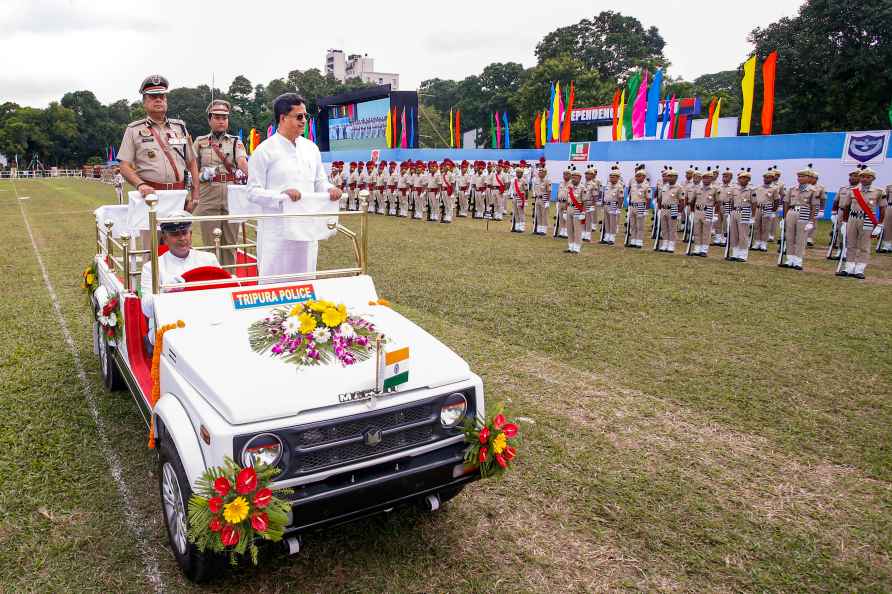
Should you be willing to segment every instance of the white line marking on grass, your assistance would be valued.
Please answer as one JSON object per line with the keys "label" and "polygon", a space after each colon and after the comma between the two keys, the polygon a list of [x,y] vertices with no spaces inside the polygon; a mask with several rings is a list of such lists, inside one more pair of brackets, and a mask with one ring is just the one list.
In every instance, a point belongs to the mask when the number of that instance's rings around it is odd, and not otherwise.
{"label": "white line marking on grass", "polygon": [[31,198],[28,196],[18,197],[18,194],[17,196],[20,201],[23,200],[28,200]]}
{"label": "white line marking on grass", "polygon": [[[58,323],[69,351],[73,357],[76,371],[91,415],[96,426],[101,450],[124,504],[125,519],[129,529],[134,534],[139,552],[142,559],[146,577],[152,585],[155,592],[163,592],[163,584],[154,550],[149,545],[142,527],[145,522],[137,516],[130,503],[133,499],[132,492],[125,480],[122,464],[117,454],[110,446],[104,422],[101,417],[75,344],[61,310],[60,303],[49,277],[24,208],[20,203],[21,214],[35,254]],[[13,189],[18,197],[17,188],[13,182]]]}

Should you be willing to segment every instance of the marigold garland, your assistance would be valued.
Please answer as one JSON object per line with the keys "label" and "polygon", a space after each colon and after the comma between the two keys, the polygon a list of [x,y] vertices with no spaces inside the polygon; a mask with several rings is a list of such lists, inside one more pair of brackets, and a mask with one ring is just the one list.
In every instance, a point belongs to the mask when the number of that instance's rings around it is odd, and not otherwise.
{"label": "marigold garland", "polygon": [[[269,486],[272,480],[281,470],[259,462],[255,467],[240,467],[231,458],[225,457],[224,466],[208,468],[196,483],[196,489],[188,504],[189,526],[187,538],[202,551],[207,549],[219,553],[226,551],[230,552],[230,562],[235,565],[239,557],[248,551],[254,564],[258,563],[258,550],[254,540],[258,537],[275,542],[282,539],[290,508],[290,503],[275,496]],[[278,494],[288,494],[291,490],[280,490]]]}
{"label": "marigold garland", "polygon": [[[176,323],[166,324],[156,331],[155,338],[155,344],[152,359],[150,374],[152,382],[152,387],[149,396],[149,403],[150,407],[154,412],[154,406],[160,398],[160,361],[163,351],[163,337],[165,333],[176,328],[184,328],[185,324],[183,320],[178,320]],[[155,416],[153,411],[152,413],[148,446],[151,450],[155,448]]]}
{"label": "marigold garland", "polygon": [[483,423],[478,420],[469,421],[466,425],[464,431],[466,441],[469,445],[465,455],[465,464],[472,466],[479,467],[482,478],[501,475],[509,468],[517,453],[517,443],[520,439],[518,424],[508,421],[499,408],[499,412],[493,417],[489,423]]}

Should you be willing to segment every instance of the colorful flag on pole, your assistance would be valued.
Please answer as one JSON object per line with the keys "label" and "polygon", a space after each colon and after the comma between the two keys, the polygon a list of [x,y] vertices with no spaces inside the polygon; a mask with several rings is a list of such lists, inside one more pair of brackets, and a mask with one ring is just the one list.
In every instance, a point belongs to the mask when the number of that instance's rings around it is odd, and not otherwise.
{"label": "colorful flag on pole", "polygon": [[744,73],[741,84],[741,88],[743,99],[743,105],[740,120],[740,134],[749,134],[751,130],[751,121],[753,102],[755,79],[756,56],[754,55],[744,63]]}
{"label": "colorful flag on pole", "polygon": [[499,110],[495,112],[496,136],[496,148],[501,149],[502,145],[502,124]]}
{"label": "colorful flag on pole", "polygon": [[455,146],[462,149],[463,141],[461,129],[461,110],[457,109],[455,117]]}
{"label": "colorful flag on pole", "polygon": [[543,110],[542,115],[540,122],[540,144],[544,147],[547,143],[548,114],[548,110]]}
{"label": "colorful flag on pole", "polygon": [[761,118],[761,130],[763,135],[771,135],[773,128],[773,120],[775,93],[775,89],[776,67],[778,55],[776,50],[768,55],[762,65],[763,91],[763,104]]}
{"label": "colorful flag on pole", "polygon": [[548,131],[548,136],[550,136],[551,127],[555,101],[555,84],[553,81],[551,84],[548,105],[547,109],[546,128]]}
{"label": "colorful flag on pole", "polygon": [[711,137],[717,137],[718,133],[720,113],[722,100],[719,98],[712,116],[711,129]]}
{"label": "colorful flag on pole", "polygon": [[621,92],[618,88],[614,94],[612,106],[612,140],[615,141],[617,140],[617,131],[618,123],[619,105]]}
{"label": "colorful flag on pole", "polygon": [[491,140],[491,148],[495,149],[497,146],[496,128],[494,119],[494,115],[491,111],[490,116]]}
{"label": "colorful flag on pole", "polygon": [[[644,136],[649,137],[656,137],[659,118],[659,107],[661,92],[661,86],[663,75],[662,69],[658,69],[654,76],[650,89],[648,90]],[[668,96],[667,101],[664,105],[664,114],[666,106],[668,108]]]}
{"label": "colorful flag on pole", "polygon": [[574,81],[571,81],[564,119],[561,134],[561,141],[565,143],[570,142],[572,113],[575,100],[575,85]]}
{"label": "colorful flag on pole", "polygon": [[397,386],[408,382],[409,377],[410,352],[409,347],[406,347],[385,352],[384,357],[380,359],[382,367],[379,371],[379,377],[381,377],[383,382],[381,387],[382,391],[388,391],[393,389]]}
{"label": "colorful flag on pole", "polygon": [[560,125],[561,99],[560,84],[558,81],[555,85],[555,91],[551,107],[550,134],[550,142],[557,142],[560,137]]}
{"label": "colorful flag on pole", "polygon": [[633,138],[633,111],[638,89],[641,83],[641,75],[637,71],[629,80],[627,84],[627,92],[625,98],[626,103],[623,112],[623,118],[624,138],[628,140]]}
{"label": "colorful flag on pole", "polygon": [[661,119],[660,131],[659,136],[660,139],[665,139],[665,136],[669,121],[670,110],[671,106],[671,101],[668,93],[663,101],[663,111]]}
{"label": "colorful flag on pole", "polygon": [[504,149],[510,149],[510,130],[509,119],[506,110],[502,114],[503,123],[504,131]]}
{"label": "colorful flag on pole", "polygon": [[704,137],[711,137],[711,134],[714,114],[717,100],[716,97],[712,97],[710,104],[709,104],[707,120],[705,126]]}
{"label": "colorful flag on pole", "polygon": [[559,81],[556,85],[557,105],[557,113],[555,134],[553,139],[555,142],[559,142],[561,137],[561,124],[563,120],[565,108],[565,103],[563,95],[560,88],[560,84]]}
{"label": "colorful flag on pole", "polygon": [[414,122],[416,118],[415,117],[414,108],[410,108],[409,123],[409,144],[408,148],[415,148],[417,144],[416,142],[415,127]]}
{"label": "colorful flag on pole", "polygon": [[449,117],[449,129],[450,137],[449,144],[450,148],[454,148],[455,146],[454,120],[454,115],[453,110],[454,109],[450,108]]}
{"label": "colorful flag on pole", "polygon": [[406,118],[406,111],[404,106],[403,108],[401,118],[401,131],[400,148],[407,148],[407,141]]}
{"label": "colorful flag on pole", "polygon": [[668,131],[668,139],[675,139],[675,133],[677,121],[677,101],[675,96],[673,96],[670,106],[670,117]]}
{"label": "colorful flag on pole", "polygon": [[532,129],[532,136],[534,140],[534,145],[536,149],[542,148],[540,131],[542,114],[537,112],[533,120]]}
{"label": "colorful flag on pole", "polygon": [[626,89],[622,89],[620,99],[618,110],[617,120],[616,141],[621,141],[625,139],[625,111],[626,93]]}
{"label": "colorful flag on pole", "polygon": [[239,128],[238,133],[238,138],[243,141],[243,132],[242,128]]}
{"label": "colorful flag on pole", "polygon": [[391,111],[389,108],[386,118],[386,122],[385,139],[387,148],[393,148],[393,143],[392,116]]}
{"label": "colorful flag on pole", "polygon": [[632,117],[633,123],[633,138],[640,138],[644,136],[645,130],[645,121],[647,105],[647,92],[649,73],[645,70],[643,74],[642,81],[638,88],[636,98],[634,104]]}

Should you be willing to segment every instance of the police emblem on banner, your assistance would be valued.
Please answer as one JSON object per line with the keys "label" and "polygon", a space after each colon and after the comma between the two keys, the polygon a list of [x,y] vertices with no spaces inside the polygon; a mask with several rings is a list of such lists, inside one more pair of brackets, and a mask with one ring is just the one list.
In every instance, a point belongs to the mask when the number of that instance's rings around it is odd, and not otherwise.
{"label": "police emblem on banner", "polygon": [[570,143],[569,161],[589,161],[589,143]]}
{"label": "police emblem on banner", "polygon": [[874,164],[884,162],[888,149],[889,131],[874,131],[870,132],[861,132],[847,133],[844,146],[843,163]]}

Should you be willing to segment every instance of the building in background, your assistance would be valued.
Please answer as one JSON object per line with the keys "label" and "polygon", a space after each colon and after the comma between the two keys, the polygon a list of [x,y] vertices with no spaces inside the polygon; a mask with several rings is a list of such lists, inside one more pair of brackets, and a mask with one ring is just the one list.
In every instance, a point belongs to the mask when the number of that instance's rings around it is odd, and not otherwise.
{"label": "building in background", "polygon": [[399,90],[399,75],[394,73],[375,72],[374,67],[374,59],[368,57],[366,53],[362,55],[356,54],[345,55],[344,51],[339,49],[328,49],[324,65],[324,74],[330,74],[343,83],[349,78],[358,78],[365,82],[377,85],[390,85],[392,90]]}

